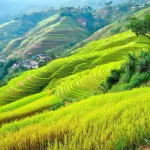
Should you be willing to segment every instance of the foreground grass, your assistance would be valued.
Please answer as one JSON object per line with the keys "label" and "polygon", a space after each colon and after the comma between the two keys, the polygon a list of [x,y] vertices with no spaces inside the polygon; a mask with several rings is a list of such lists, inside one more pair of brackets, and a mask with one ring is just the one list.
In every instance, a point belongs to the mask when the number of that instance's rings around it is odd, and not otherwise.
{"label": "foreground grass", "polygon": [[149,88],[144,88],[137,90],[130,91],[114,94],[110,94],[93,97],[78,103],[60,109],[56,111],[48,112],[17,122],[4,125],[0,130],[0,141],[1,149],[17,150],[24,149],[24,150],[29,149],[50,149],[54,150],[63,149],[67,150],[70,149],[75,150],[79,149],[94,150],[110,150],[135,149],[144,143],[145,139],[149,139],[150,137],[149,133],[150,129],[150,121],[149,117],[150,113],[150,100]]}
{"label": "foreground grass", "polygon": [[36,100],[49,95],[51,93],[48,91],[40,93],[33,95],[29,96],[15,102],[5,105],[2,107],[0,107],[0,113],[2,113],[12,111],[21,107],[29,104],[36,101]]}
{"label": "foreground grass", "polygon": [[7,105],[3,107],[0,108],[0,124],[8,123],[8,122],[20,119],[25,117],[28,116],[34,115],[35,113],[39,113],[46,110],[52,110],[57,108],[63,105],[63,101],[58,97],[53,95],[51,96],[45,93],[42,93],[31,96],[28,97],[15,102]]}

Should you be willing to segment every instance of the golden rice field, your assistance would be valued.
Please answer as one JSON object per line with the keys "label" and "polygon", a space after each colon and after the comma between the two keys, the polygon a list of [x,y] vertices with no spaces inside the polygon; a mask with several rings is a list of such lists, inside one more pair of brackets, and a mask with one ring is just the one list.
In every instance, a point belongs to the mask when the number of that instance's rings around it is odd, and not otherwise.
{"label": "golden rice field", "polygon": [[150,104],[149,100],[150,96],[149,92],[149,88],[142,88],[120,93],[95,96],[59,109],[55,111],[47,112],[30,117],[23,120],[8,124],[4,125],[0,128],[0,141],[1,149],[17,150],[30,149],[35,149],[66,150],[70,149],[74,150],[78,149],[95,150],[109,150],[136,149],[145,144],[149,140],[150,122],[149,116],[150,114]]}

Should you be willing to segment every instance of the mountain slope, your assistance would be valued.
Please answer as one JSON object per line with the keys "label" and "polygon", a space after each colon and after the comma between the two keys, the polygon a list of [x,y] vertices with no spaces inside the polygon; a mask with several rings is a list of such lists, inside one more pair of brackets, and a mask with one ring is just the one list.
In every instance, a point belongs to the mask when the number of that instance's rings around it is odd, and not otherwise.
{"label": "mountain slope", "polygon": [[8,56],[9,53],[11,58],[12,53],[11,55],[12,50],[14,54],[13,55],[17,56],[17,54],[20,58],[21,54],[23,57],[25,53],[33,53],[33,55],[35,55],[39,53],[44,53],[49,50],[50,51],[55,51],[57,55],[58,54],[61,52],[63,54],[62,50],[66,51],[64,50],[71,45],[72,45],[85,38],[89,35],[88,31],[78,26],[71,18],[67,17],[60,17],[59,15],[55,15],[41,22],[32,30],[25,36],[23,38],[15,40],[8,44],[4,51]]}
{"label": "mountain slope", "polygon": [[74,46],[71,49],[73,50],[83,46],[88,43],[96,40],[102,39],[108,37],[109,37],[118,33],[120,33],[126,31],[127,31],[126,25],[128,24],[129,18],[127,17],[135,16],[139,18],[143,18],[145,14],[149,14],[150,12],[150,7],[149,7],[145,9],[144,9],[132,14],[133,15],[127,16],[125,17],[127,18],[122,19],[111,24],[106,26],[103,28],[97,31],[86,39],[85,39],[82,41],[78,43]]}
{"label": "mountain slope", "polygon": [[[11,41],[5,50],[4,53],[10,57],[17,55],[20,57],[30,52],[34,55],[42,51],[44,54],[45,50],[54,51],[57,55],[60,50],[70,54],[68,57],[58,58],[50,62],[43,67],[25,72],[21,75],[9,81],[8,84],[0,88],[0,150],[76,150],[80,149],[87,150],[150,150],[149,142],[150,136],[149,134],[150,130],[150,87],[141,87],[123,92],[111,93],[103,93],[102,83],[107,80],[113,69],[122,69],[122,65],[127,59],[127,55],[132,52],[137,55],[143,51],[148,51],[150,48],[150,40],[147,36],[141,35],[137,36],[129,30],[106,38],[99,38],[99,36],[109,35],[110,30],[119,26],[122,30],[124,27],[117,23],[108,26],[98,33],[93,35],[89,42],[83,46],[72,51],[64,48],[76,41],[76,39],[82,39],[89,35],[86,29],[80,27],[69,17],[62,17],[56,15],[42,21],[34,28],[23,37],[15,40]],[[141,54],[147,59],[141,59],[140,66],[145,67],[145,60],[149,59],[144,52]],[[137,17],[142,17],[141,14],[145,14],[149,9],[137,13]],[[127,65],[127,71],[131,68]],[[130,65],[134,66],[132,60]],[[13,23],[9,22],[6,26]],[[74,35],[75,31],[78,34]],[[53,47],[54,42],[56,47]],[[96,42],[92,40],[97,39]],[[133,71],[133,67],[130,69]]]}
{"label": "mountain slope", "polygon": [[131,51],[133,51],[138,54],[142,50],[147,50],[150,45],[149,39],[143,36],[137,37],[130,31],[129,31],[116,35],[112,37],[90,43],[84,47],[76,50],[72,56],[65,58],[57,59],[51,62],[45,67],[30,71],[26,72],[21,76],[12,80],[5,86],[0,89],[0,104],[3,105],[7,103],[15,101],[29,95],[42,91],[43,89],[50,90],[55,94],[71,101],[74,100],[81,99],[90,95],[94,94],[96,90],[100,84],[107,76],[110,73],[111,69],[118,68],[121,62],[125,59],[127,54]]}
{"label": "mountain slope", "polygon": [[17,38],[24,36],[29,30],[35,27],[37,23],[43,20],[48,17],[52,16],[52,15],[56,14],[57,11],[55,10],[49,10],[51,9],[44,11],[40,11],[26,14],[22,15],[19,17],[17,17],[13,20],[0,25],[0,43],[4,43],[0,45],[0,50],[3,50],[10,41]]}

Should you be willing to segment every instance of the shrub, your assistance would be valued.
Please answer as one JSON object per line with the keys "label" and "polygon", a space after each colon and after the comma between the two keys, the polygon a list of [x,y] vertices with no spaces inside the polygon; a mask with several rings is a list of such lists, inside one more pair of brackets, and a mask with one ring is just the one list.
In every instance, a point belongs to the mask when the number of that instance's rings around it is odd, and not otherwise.
{"label": "shrub", "polygon": [[[102,90],[104,93],[110,91],[117,91],[128,90],[137,87],[146,82],[150,79],[150,50],[146,51],[141,51],[139,56],[134,55],[136,54],[130,53],[128,56],[128,61],[124,64],[122,66],[119,70],[114,70],[112,71],[110,76],[108,77],[107,77],[106,81],[101,84]],[[114,88],[111,90],[112,86]],[[122,89],[119,89],[120,88]]]}
{"label": "shrub", "polygon": [[112,86],[118,82],[120,78],[121,72],[120,70],[112,70],[111,73],[112,74],[108,77],[107,77],[106,81],[101,84],[102,89],[104,93],[108,91],[110,89],[111,89]]}
{"label": "shrub", "polygon": [[141,84],[147,82],[149,80],[150,76],[150,74],[146,72],[144,73],[140,74],[142,73],[136,73],[131,79],[129,84],[127,85],[129,85],[129,89],[133,89],[132,88],[140,86]]}
{"label": "shrub", "polygon": [[111,30],[111,35],[114,35],[120,32],[121,28],[120,26],[116,28]]}
{"label": "shrub", "polygon": [[138,62],[137,63],[136,67],[137,71],[142,73],[145,72],[149,72],[150,70],[150,49],[148,52],[144,51],[141,51]]}

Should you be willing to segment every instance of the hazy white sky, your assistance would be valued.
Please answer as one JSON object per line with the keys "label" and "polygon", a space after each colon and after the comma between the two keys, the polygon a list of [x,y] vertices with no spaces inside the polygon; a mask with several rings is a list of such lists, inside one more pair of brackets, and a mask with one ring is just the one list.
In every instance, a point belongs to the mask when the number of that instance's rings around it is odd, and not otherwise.
{"label": "hazy white sky", "polygon": [[10,2],[14,2],[21,3],[26,4],[24,3],[29,4],[45,4],[43,3],[48,4],[60,3],[64,3],[64,2],[69,0],[7,0]]}
{"label": "hazy white sky", "polygon": [[[75,0],[6,0],[4,1],[14,2],[26,4],[59,4],[57,5],[64,3],[66,3],[68,1],[77,1]],[[93,2],[96,1],[102,2],[105,1],[111,1],[109,0],[92,0]],[[114,2],[120,2],[120,3],[126,0],[111,0]],[[79,4],[81,1],[85,2],[83,1],[87,1],[89,0],[79,0]]]}

